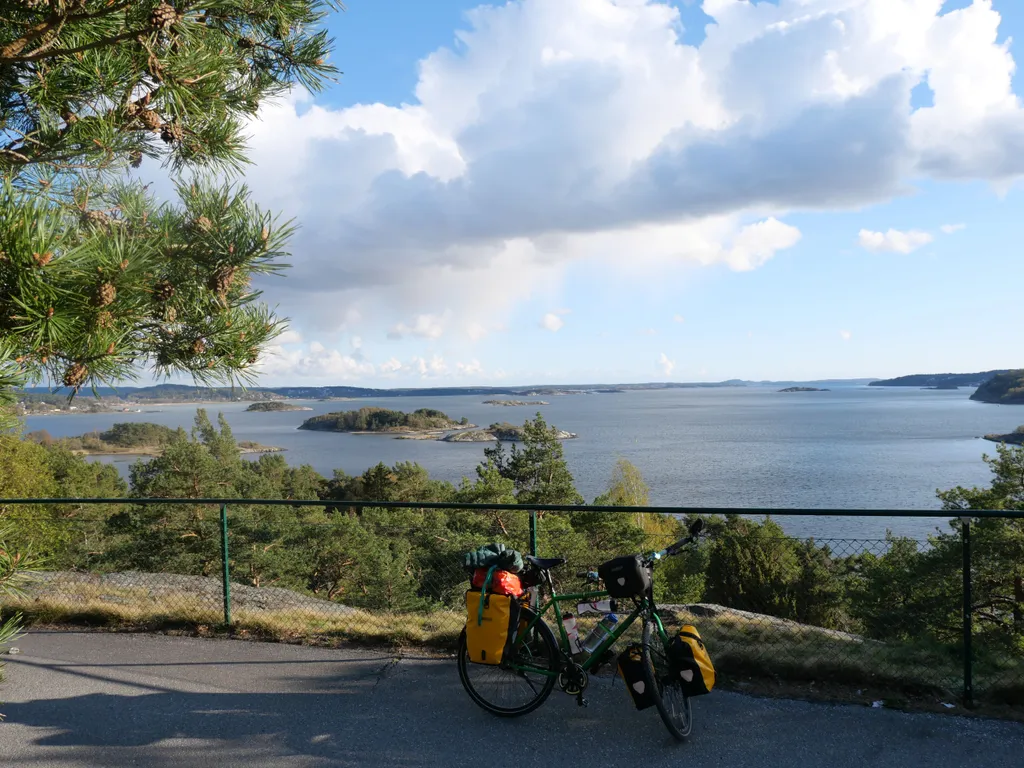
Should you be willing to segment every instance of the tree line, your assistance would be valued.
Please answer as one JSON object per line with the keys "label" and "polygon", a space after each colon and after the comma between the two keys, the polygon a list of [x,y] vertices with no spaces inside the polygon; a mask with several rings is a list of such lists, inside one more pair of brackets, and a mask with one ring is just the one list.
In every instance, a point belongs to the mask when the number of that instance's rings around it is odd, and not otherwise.
{"label": "tree line", "polygon": [[[462,553],[495,540],[525,549],[528,544],[528,508],[545,504],[583,505],[556,433],[540,416],[524,424],[520,444],[488,446],[473,476],[455,484],[433,478],[416,463],[379,464],[355,476],[338,469],[328,479],[308,466],[291,467],[280,454],[244,460],[223,416],[215,423],[200,409],[192,432],[174,432],[161,456],[134,464],[126,484],[111,466],[86,462],[57,444],[49,447],[23,440],[5,442],[0,461],[12,469],[0,480],[0,495],[124,497],[126,502],[93,509],[59,505],[47,509],[0,507],[9,542],[44,559],[50,569],[130,570],[215,575],[220,567],[218,511],[202,505],[132,505],[131,498],[258,498],[295,500],[295,507],[247,505],[230,509],[231,564],[235,579],[257,586],[277,586],[371,610],[430,611],[458,605],[466,578],[459,565]],[[773,520],[731,516],[706,518],[707,537],[697,549],[659,565],[656,598],[669,603],[709,602],[880,639],[956,644],[961,634],[961,542],[956,522],[924,543],[889,535],[883,547],[793,539]],[[992,646],[1024,652],[1024,526],[1019,520],[989,519],[973,524],[976,629]],[[583,507],[578,511],[539,515],[540,554],[568,558],[563,577],[617,555],[655,549],[683,535],[688,521],[663,514],[595,512]],[[994,476],[990,488],[957,488],[938,494],[944,508],[956,513],[979,509],[1024,509],[1024,449],[1000,446],[996,457],[987,458]],[[599,506],[646,506],[647,486],[635,466],[620,460],[605,493],[592,501]],[[521,505],[524,512],[453,510],[387,509],[372,506],[376,500]],[[337,507],[301,506],[306,499],[351,502]]]}

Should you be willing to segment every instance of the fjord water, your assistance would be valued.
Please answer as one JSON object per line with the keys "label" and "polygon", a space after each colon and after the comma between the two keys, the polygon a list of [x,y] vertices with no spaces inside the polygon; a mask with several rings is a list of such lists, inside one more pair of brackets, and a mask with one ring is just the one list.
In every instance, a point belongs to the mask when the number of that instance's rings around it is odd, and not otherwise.
{"label": "fjord water", "polygon": [[[464,476],[472,477],[486,444],[401,440],[382,435],[357,435],[296,430],[305,417],[371,405],[407,411],[433,407],[480,426],[503,420],[520,423],[540,410],[549,423],[580,435],[564,444],[567,460],[582,494],[590,501],[604,489],[617,458],[624,457],[639,467],[650,486],[652,504],[692,507],[870,509],[918,510],[939,509],[935,489],[988,483],[990,475],[981,454],[995,454],[995,444],[978,439],[986,433],[1007,433],[1024,421],[1024,409],[969,401],[970,390],[945,391],[834,385],[829,392],[781,393],[766,387],[641,391],[611,394],[545,396],[550,405],[533,407],[497,407],[483,404],[484,397],[410,397],[300,403],[314,410],[276,413],[246,413],[247,402],[205,405],[212,418],[223,412],[237,439],[284,447],[289,464],[309,464],[328,477],[336,467],[354,475],[379,462],[416,461],[428,469],[432,477],[458,482]],[[823,538],[883,538],[886,530],[921,538],[945,522],[925,519],[778,517],[780,523],[793,535]],[[149,421],[174,427],[191,425],[196,405],[165,405],[142,408],[159,412],[37,416],[28,418],[28,430],[46,429],[54,437],[83,434],[122,421]],[[130,457],[101,457],[127,473]]]}

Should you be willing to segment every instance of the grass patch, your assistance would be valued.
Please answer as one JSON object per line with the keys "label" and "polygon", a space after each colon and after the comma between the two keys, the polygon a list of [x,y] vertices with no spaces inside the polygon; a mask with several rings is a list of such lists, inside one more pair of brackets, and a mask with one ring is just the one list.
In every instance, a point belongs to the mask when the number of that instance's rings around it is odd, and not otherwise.
{"label": "grass patch", "polygon": [[[887,707],[964,713],[959,703],[962,687],[962,665],[957,648],[880,642],[761,616],[725,611],[713,616],[697,616],[682,610],[666,611],[662,614],[670,633],[685,623],[697,626],[713,657],[721,687],[761,694],[865,703],[884,698]],[[20,610],[27,626],[81,626],[118,631],[160,631],[328,646],[351,644],[453,650],[466,619],[462,610],[408,613],[359,610],[326,603],[321,610],[314,605],[235,605],[232,627],[227,627],[216,595],[169,592],[160,594],[147,587],[117,587],[101,583],[71,582],[59,584],[59,590],[3,600],[0,617]],[[976,694],[979,712],[1024,719],[1024,658],[1000,653],[998,660],[979,656]],[[638,623],[619,641],[619,648],[640,638]],[[597,621],[596,617],[579,617],[581,636]],[[951,711],[943,703],[957,703]]]}

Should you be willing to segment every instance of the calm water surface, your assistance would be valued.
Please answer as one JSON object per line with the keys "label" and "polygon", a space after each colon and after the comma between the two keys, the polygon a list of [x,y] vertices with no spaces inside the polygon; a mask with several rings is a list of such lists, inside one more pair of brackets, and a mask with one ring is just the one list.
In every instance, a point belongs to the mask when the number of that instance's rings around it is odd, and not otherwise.
{"label": "calm water surface", "polygon": [[[650,486],[653,504],[703,507],[856,509],[938,509],[935,490],[959,485],[987,484],[990,475],[980,456],[994,452],[995,445],[977,438],[986,433],[1010,431],[1024,421],[1024,408],[970,402],[970,390],[940,391],[846,387],[815,393],[780,393],[771,388],[744,388],[672,390],[549,397],[550,405],[528,408],[484,406],[482,397],[422,397],[367,399],[356,402],[306,402],[313,412],[246,413],[247,402],[206,406],[212,418],[223,411],[237,438],[286,448],[290,464],[309,464],[328,477],[336,467],[354,475],[379,462],[418,461],[435,477],[452,481],[472,475],[486,445],[399,440],[388,437],[300,431],[295,428],[310,415],[374,405],[408,411],[426,406],[479,425],[505,420],[520,423],[539,409],[549,423],[579,434],[579,439],[565,442],[566,457],[582,494],[590,501],[604,489],[617,458],[625,457],[639,467]],[[778,518],[790,533],[825,538],[881,538],[887,530],[922,537],[939,523],[922,519]],[[156,413],[38,416],[28,418],[28,430],[45,429],[54,437],[83,434],[122,421],[149,421],[173,427],[190,426],[197,406],[155,406]],[[132,459],[102,457],[126,473]]]}

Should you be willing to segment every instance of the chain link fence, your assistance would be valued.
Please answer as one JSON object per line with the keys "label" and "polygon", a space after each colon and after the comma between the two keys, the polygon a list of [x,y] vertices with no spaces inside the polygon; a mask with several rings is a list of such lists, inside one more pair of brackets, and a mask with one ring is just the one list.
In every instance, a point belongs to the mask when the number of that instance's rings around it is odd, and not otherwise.
{"label": "chain link fence", "polygon": [[[522,508],[471,509],[440,505],[378,507],[299,503],[275,506],[164,500],[152,503],[112,501],[101,507],[65,502],[65,515],[48,517],[47,541],[34,544],[47,564],[18,595],[1,598],[4,615],[20,610],[30,622],[218,632],[229,628],[236,635],[323,644],[380,643],[452,649],[465,622],[463,553],[492,542],[568,561],[552,572],[559,592],[587,591],[579,574],[616,555],[659,550],[684,535],[683,517],[581,508],[533,513]],[[780,526],[738,515],[708,517],[700,544],[657,565],[654,595],[670,628],[693,623],[705,638],[724,686],[771,681],[946,703],[972,699],[981,704],[1024,708],[1024,559],[1015,540],[982,536],[968,547],[954,527],[924,543],[891,537],[871,539],[798,539],[786,536]],[[7,507],[9,515],[30,522],[40,506]],[[600,617],[583,610],[578,619],[584,630]],[[971,588],[969,622],[964,613],[964,591]]]}

